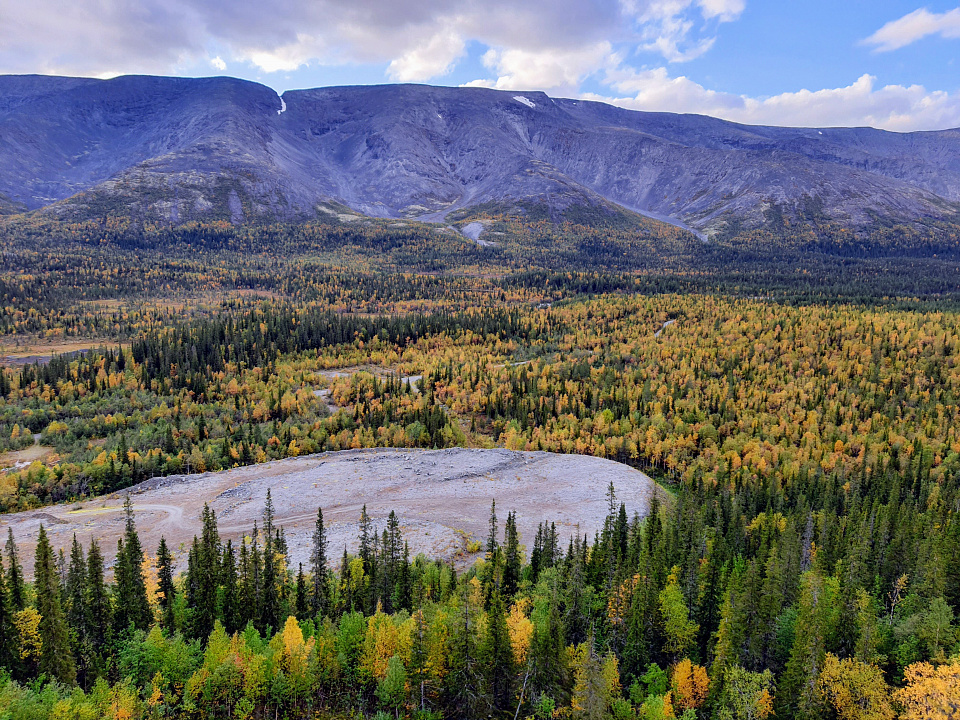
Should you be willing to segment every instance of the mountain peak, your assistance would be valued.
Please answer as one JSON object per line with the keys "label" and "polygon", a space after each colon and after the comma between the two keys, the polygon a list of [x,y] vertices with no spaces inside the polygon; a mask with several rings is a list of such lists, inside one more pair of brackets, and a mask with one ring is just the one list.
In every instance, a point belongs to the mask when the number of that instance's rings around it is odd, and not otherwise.
{"label": "mountain peak", "polygon": [[481,204],[520,205],[536,201],[560,211],[571,205],[616,205],[662,217],[679,218],[699,229],[715,229],[730,221],[757,225],[772,206],[788,216],[810,206],[831,219],[855,225],[886,217],[910,220],[956,212],[960,198],[960,131],[897,134],[868,128],[789,128],[746,126],[704,116],[632,111],[592,101],[549,98],[545,93],[416,85],[347,86],[285,91],[281,97],[264,85],[228,77],[194,78],[123,76],[107,80],[37,76],[0,76],[0,194],[9,206],[73,215],[131,214],[169,222],[216,216],[238,222],[315,216],[320,203],[335,202],[372,216],[435,219]]}

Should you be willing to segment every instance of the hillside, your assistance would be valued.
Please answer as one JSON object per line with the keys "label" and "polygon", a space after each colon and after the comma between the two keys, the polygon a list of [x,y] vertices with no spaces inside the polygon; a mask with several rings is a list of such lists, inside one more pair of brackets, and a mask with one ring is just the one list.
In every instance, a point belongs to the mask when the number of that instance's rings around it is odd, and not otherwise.
{"label": "hillside", "polygon": [[619,207],[687,223],[700,230],[717,230],[729,223],[753,227],[775,217],[816,217],[860,227],[881,219],[910,221],[954,216],[960,207],[960,131],[899,134],[870,129],[750,127],[702,116],[633,112],[598,103],[551,98],[543,94],[406,85],[327,88],[276,93],[263,85],[229,78],[190,79],[130,76],[106,80],[32,76],[0,76],[0,214],[39,209],[67,218],[100,218],[111,214],[174,224],[192,219],[222,219],[237,223],[312,218],[349,208],[369,216],[443,220],[453,211],[466,218],[477,208],[522,210],[533,204],[545,205],[555,219],[580,206],[616,213]]}

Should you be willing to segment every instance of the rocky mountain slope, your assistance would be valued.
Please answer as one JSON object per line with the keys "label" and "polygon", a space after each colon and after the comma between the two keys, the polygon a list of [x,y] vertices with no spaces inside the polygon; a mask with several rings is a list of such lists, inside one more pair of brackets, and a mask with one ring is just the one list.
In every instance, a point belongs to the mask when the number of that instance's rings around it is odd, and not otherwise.
{"label": "rocky mountain slope", "polygon": [[442,220],[451,212],[479,206],[514,207],[538,202],[559,215],[572,205],[612,206],[679,219],[701,229],[716,229],[729,219],[759,224],[773,205],[788,216],[803,208],[857,226],[880,217],[907,220],[955,215],[960,207],[960,130],[902,134],[866,129],[750,127],[702,116],[633,112],[598,103],[551,98],[543,94],[407,85],[327,88],[276,93],[263,85],[229,78],[190,79],[130,76],[104,80],[36,76],[0,76],[0,214],[37,209],[72,217],[126,214],[164,223],[211,217],[240,222],[311,217],[342,205],[367,215]]}

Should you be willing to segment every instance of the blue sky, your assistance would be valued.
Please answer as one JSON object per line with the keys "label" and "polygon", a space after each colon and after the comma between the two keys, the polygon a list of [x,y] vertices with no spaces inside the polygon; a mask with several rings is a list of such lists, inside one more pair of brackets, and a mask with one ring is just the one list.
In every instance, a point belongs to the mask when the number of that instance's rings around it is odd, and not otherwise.
{"label": "blue sky", "polygon": [[0,0],[0,72],[35,72],[105,77],[129,73],[192,75],[226,74],[258,81],[280,90],[327,85],[414,82],[448,85],[479,85],[512,91],[541,90],[552,95],[602,100],[633,109],[704,113],[747,123],[798,125],[869,125],[898,131],[960,127],[960,75],[956,61],[960,45],[960,8],[956,2],[857,1],[683,0],[284,0],[267,5],[255,0],[81,0],[68,5],[57,0]]}

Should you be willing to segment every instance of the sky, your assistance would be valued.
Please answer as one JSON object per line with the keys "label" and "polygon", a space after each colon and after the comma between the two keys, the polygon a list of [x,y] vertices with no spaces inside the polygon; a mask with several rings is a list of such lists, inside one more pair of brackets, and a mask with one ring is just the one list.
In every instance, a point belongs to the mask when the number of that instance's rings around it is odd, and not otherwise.
{"label": "sky", "polygon": [[410,82],[454,86],[481,86],[513,91],[543,91],[553,96],[600,100],[631,109],[705,114],[745,123],[799,126],[871,126],[896,131],[960,128],[960,7],[954,2],[895,0],[449,0],[72,0],[0,0],[0,73],[39,73],[109,78],[124,74],[195,76],[228,75],[260,82],[277,90],[342,85]]}

